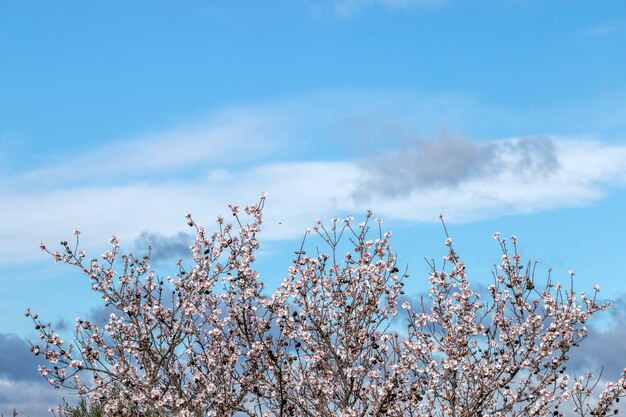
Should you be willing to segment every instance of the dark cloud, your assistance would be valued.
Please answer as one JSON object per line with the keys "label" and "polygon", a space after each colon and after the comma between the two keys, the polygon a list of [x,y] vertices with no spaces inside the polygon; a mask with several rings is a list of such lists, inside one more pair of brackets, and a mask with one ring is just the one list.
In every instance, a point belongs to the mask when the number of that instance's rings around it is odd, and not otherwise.
{"label": "dark cloud", "polygon": [[30,346],[25,339],[13,334],[0,333],[0,378],[15,381],[38,381],[43,379],[37,370],[37,366],[45,362],[39,357],[35,357],[30,351]]}
{"label": "dark cloud", "polygon": [[193,244],[194,240],[193,236],[181,232],[173,236],[166,236],[156,233],[143,232],[135,241],[135,247],[138,252],[147,252],[148,245],[152,246],[151,262],[155,264],[168,260],[187,257],[190,253],[189,246]]}
{"label": "dark cloud", "polygon": [[[580,345],[569,352],[570,359],[567,364],[567,373],[581,375],[591,371],[597,376],[601,370],[604,379],[610,380],[617,380],[622,372],[626,367],[626,297],[622,297],[610,302],[614,305],[607,311],[600,313],[586,324],[588,331],[588,336]],[[421,312],[421,300],[428,313],[433,304],[427,293],[420,293],[412,296],[406,295],[398,298],[399,306],[404,301],[409,301],[413,311]],[[407,317],[405,313],[400,312],[393,320],[394,328],[400,331],[404,331]],[[490,300],[487,287],[480,284],[471,284],[472,290],[481,295],[483,300]]]}
{"label": "dark cloud", "polygon": [[55,323],[53,328],[57,331],[63,331],[68,329],[68,324],[66,320],[64,319],[60,319],[59,321]]}
{"label": "dark cloud", "polygon": [[499,147],[504,153],[493,159],[492,164],[501,164],[505,158],[506,154],[510,154],[516,160],[512,168],[523,173],[531,173],[538,172],[547,174],[559,166],[556,150],[553,141],[544,137],[528,137],[512,141],[502,141],[498,143],[492,143],[495,147]]}
{"label": "dark cloud", "polygon": [[[409,313],[402,309],[402,305],[405,301],[409,302],[411,308],[409,312],[413,312],[420,313],[424,312],[428,314],[432,313],[433,301],[428,290],[417,293],[401,295],[396,298],[398,314],[392,318],[392,325],[395,330],[402,334],[406,334],[407,329],[406,326],[408,322]],[[470,284],[470,288],[475,294],[479,294],[483,300],[489,300],[489,294],[488,287],[479,282],[474,282]],[[431,323],[431,327],[438,331],[442,330],[439,323]]]}
{"label": "dark cloud", "polygon": [[11,416],[13,408],[18,412],[18,416],[23,417],[49,417],[52,415],[47,411],[51,407],[55,407],[62,402],[64,396],[71,403],[77,402],[75,396],[63,390],[56,390],[42,379],[40,382],[27,382],[3,381],[0,385],[0,412],[5,416]]}
{"label": "dark cloud", "polygon": [[115,314],[118,316],[126,316],[119,310],[111,305],[99,305],[101,306],[91,308],[87,315],[87,319],[101,327],[108,323],[111,314]]}
{"label": "dark cloud", "polygon": [[581,373],[588,371],[593,371],[597,374],[604,367],[603,376],[610,380],[616,380],[626,366],[626,297],[622,297],[612,301],[613,307],[606,312],[601,312],[588,324],[589,336],[583,341],[578,349],[570,354],[569,371]]}
{"label": "dark cloud", "polygon": [[486,142],[475,142],[464,136],[452,134],[443,134],[438,137],[428,140],[419,140],[405,141],[403,145],[397,147],[376,157],[365,160],[363,164],[371,175],[362,182],[355,193],[355,198],[362,199],[373,193],[392,197],[408,193],[416,189],[443,186],[455,186],[463,182],[477,177],[492,176],[508,171],[520,175],[529,175],[538,173],[548,173],[559,165],[554,144],[549,138],[536,137]]}

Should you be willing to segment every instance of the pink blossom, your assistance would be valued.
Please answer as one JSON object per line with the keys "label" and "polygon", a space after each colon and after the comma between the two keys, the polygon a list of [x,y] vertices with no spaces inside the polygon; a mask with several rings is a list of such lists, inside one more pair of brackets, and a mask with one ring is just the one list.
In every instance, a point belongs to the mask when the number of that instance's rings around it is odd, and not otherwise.
{"label": "pink blossom", "polygon": [[446,237],[444,262],[431,261],[429,276],[423,278],[430,287],[424,302],[404,300],[406,274],[400,273],[399,261],[391,246],[391,232],[385,232],[370,210],[356,228],[353,217],[333,218],[330,225],[315,221],[315,234],[306,233],[277,289],[269,295],[254,266],[259,246],[265,193],[256,205],[230,206],[234,225],[219,217],[214,233],[194,224],[189,213],[185,216],[197,233],[188,262],[181,259],[170,276],[159,275],[150,264],[151,248],[146,255],[121,254],[118,238],[111,236],[111,247],[100,259],[85,261],[86,253],[63,242],[61,251],[48,252],[56,259],[79,269],[112,312],[104,325],[76,317],[73,343],[67,344],[52,327],[27,310],[39,336],[31,345],[32,354],[42,355],[50,365],[37,368],[53,387],[63,387],[101,404],[109,415],[237,416],[390,416],[524,417],[553,415],[564,410],[583,417],[614,413],[619,399],[626,396],[626,373],[602,389],[592,375],[573,378],[564,373],[570,352],[587,336],[586,321],[610,306],[551,282],[541,280],[522,268],[525,263],[514,236],[509,246],[495,233],[501,255],[486,294],[477,294],[464,262],[452,247],[452,238]]}

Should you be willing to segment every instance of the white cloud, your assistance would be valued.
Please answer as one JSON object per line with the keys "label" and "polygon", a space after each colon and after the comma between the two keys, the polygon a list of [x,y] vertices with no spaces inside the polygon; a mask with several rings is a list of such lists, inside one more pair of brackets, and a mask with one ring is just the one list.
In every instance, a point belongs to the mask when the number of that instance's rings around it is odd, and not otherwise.
{"label": "white cloud", "polygon": [[[442,210],[450,221],[469,221],[516,213],[527,213],[597,202],[614,186],[623,186],[626,175],[626,145],[570,138],[517,138],[483,142],[439,136],[427,141],[411,139],[410,131],[400,140],[387,138],[387,123],[374,130],[379,142],[369,149],[378,156],[367,156],[368,138],[360,121],[390,115],[367,105],[350,106],[350,98],[319,97],[311,102],[295,101],[222,113],[209,122],[195,127],[104,145],[83,154],[71,155],[66,163],[53,162],[34,171],[5,176],[0,193],[0,262],[19,263],[42,258],[37,248],[40,239],[51,243],[70,238],[73,228],[81,228],[86,249],[104,248],[108,235],[115,233],[130,246],[143,231],[171,237],[186,229],[183,214],[190,210],[199,222],[209,227],[218,213],[225,213],[229,202],[245,204],[254,201],[262,190],[269,192],[263,238],[275,240],[301,237],[303,230],[317,218],[349,213],[358,214],[370,208],[380,216],[418,222],[435,221]],[[413,114],[403,114],[400,121],[422,119],[433,107],[422,103]],[[386,101],[383,107],[395,107]]]}
{"label": "white cloud", "polygon": [[255,201],[261,191],[270,192],[265,238],[280,239],[301,234],[305,226],[319,215],[330,215],[331,210],[345,208],[358,174],[358,168],[349,162],[314,162],[270,163],[227,175],[208,175],[185,181],[170,181],[154,184],[142,182],[119,186],[89,186],[54,190],[42,193],[17,196],[4,195],[0,197],[9,203],[0,208],[0,256],[2,261],[25,261],[39,255],[35,249],[40,238],[53,243],[68,238],[75,227],[83,230],[83,239],[88,247],[97,246],[97,242],[104,242],[109,235],[115,233],[124,241],[132,241],[144,231],[153,231],[168,235],[178,233],[184,225],[183,213],[191,211],[201,223],[211,223],[218,213],[225,213],[229,202],[246,203]]}
{"label": "white cloud", "polygon": [[[568,139],[550,139],[554,154],[545,159],[539,149],[530,148],[533,153],[523,153],[520,144],[530,140],[518,138],[491,142],[482,147],[495,146],[493,155],[486,153],[484,158],[472,162],[479,168],[486,168],[475,172],[462,171],[466,177],[454,181],[423,183],[417,178],[398,193],[388,193],[379,189],[379,184],[387,182],[391,185],[396,180],[393,175],[402,171],[394,170],[385,172],[375,168],[365,174],[365,182],[360,185],[357,196],[365,194],[368,181],[376,180],[373,184],[370,202],[377,210],[391,217],[415,221],[430,221],[442,210],[451,221],[470,221],[508,214],[529,213],[543,210],[587,204],[603,197],[611,185],[623,185],[626,180],[626,146],[606,145],[599,142]],[[446,164],[445,157],[440,156],[429,164]],[[424,161],[407,159],[404,163],[419,163]],[[458,150],[450,149],[449,153],[454,154]],[[414,171],[420,172],[420,167],[415,166]],[[428,159],[430,155],[423,155],[424,160]],[[406,154],[407,149],[397,151]],[[406,178],[397,178],[406,183]]]}

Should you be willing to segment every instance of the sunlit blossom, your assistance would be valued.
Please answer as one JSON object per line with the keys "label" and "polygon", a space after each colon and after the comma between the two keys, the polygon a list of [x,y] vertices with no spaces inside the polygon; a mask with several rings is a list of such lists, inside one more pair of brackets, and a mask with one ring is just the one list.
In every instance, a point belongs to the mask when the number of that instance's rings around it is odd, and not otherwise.
{"label": "sunlit blossom", "polygon": [[99,259],[85,261],[86,253],[62,241],[62,251],[47,252],[56,260],[80,268],[91,286],[113,310],[104,325],[76,317],[73,344],[67,344],[51,326],[26,309],[39,334],[30,347],[34,355],[42,355],[51,366],[38,366],[39,373],[54,387],[65,387],[103,405],[109,415],[143,415],[155,413],[185,417],[208,416],[343,416],[424,416],[493,417],[558,415],[562,408],[582,417],[612,414],[626,393],[626,370],[618,382],[608,382],[602,390],[592,375],[570,378],[565,371],[570,352],[588,335],[584,323],[608,306],[581,292],[580,297],[556,283],[544,283],[523,271],[516,237],[511,237],[512,249],[494,232],[501,255],[486,295],[474,292],[466,267],[446,237],[444,262],[431,262],[427,300],[408,301],[404,281],[390,242],[392,233],[384,231],[370,210],[356,228],[352,216],[332,219],[329,227],[316,220],[313,236],[307,231],[282,284],[268,296],[254,264],[263,219],[264,193],[257,204],[230,207],[237,228],[218,215],[216,230],[212,233],[194,223],[189,212],[185,216],[198,235],[190,248],[193,261],[188,267],[181,258],[172,276],[161,276],[150,266],[150,250],[143,256],[120,253],[120,242],[112,235],[109,248]]}

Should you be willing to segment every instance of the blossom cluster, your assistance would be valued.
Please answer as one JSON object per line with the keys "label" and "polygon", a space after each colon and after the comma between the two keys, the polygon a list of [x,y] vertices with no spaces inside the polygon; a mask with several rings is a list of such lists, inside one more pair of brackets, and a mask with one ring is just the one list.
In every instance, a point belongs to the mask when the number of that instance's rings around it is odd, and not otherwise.
{"label": "blossom cluster", "polygon": [[[585,417],[616,413],[618,400],[626,395],[626,369],[621,379],[598,389],[598,378],[570,376],[565,372],[569,354],[587,336],[586,321],[610,305],[596,302],[597,287],[592,296],[565,288],[548,277],[542,284],[535,280],[535,264],[522,261],[515,236],[508,242],[496,234],[502,255],[486,294],[475,292],[447,231],[443,266],[432,262],[427,300],[416,303],[406,298],[403,287],[409,274],[400,270],[390,244],[391,235],[369,211],[358,225],[352,217],[331,220],[330,225],[318,220],[312,229],[308,229],[283,282],[268,296],[254,266],[265,200],[264,194],[258,203],[242,208],[231,204],[232,224],[219,215],[214,233],[196,224],[191,213],[184,216],[197,235],[190,249],[194,262],[187,268],[181,260],[174,276],[160,276],[150,265],[150,248],[144,257],[121,253],[118,238],[111,237],[109,250],[91,261],[79,247],[79,232],[75,231],[75,245],[62,241],[60,251],[50,251],[43,242],[40,247],[56,260],[78,267],[113,312],[103,326],[85,318],[76,318],[73,342],[68,343],[36,314],[27,311],[40,335],[31,345],[32,353],[44,356],[49,365],[38,369],[52,386],[68,388],[101,405],[110,416],[174,415],[183,417],[208,416],[393,416],[481,416],[486,417],[562,415],[569,412]],[[309,250],[311,235],[316,236],[319,245]]]}

